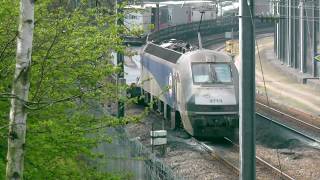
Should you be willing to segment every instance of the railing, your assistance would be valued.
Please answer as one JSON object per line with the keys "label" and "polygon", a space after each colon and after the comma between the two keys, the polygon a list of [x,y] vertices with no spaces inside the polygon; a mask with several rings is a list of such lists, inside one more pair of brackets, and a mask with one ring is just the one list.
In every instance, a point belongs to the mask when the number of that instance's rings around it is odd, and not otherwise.
{"label": "railing", "polygon": [[[182,25],[171,26],[149,34],[148,40],[158,42],[172,38],[176,39],[185,40],[189,40],[196,37],[199,25],[199,22],[192,22],[194,23],[180,24]],[[200,28],[201,35],[204,36],[219,34],[230,31],[238,31],[238,16],[230,16],[228,17],[220,17],[216,19],[212,20],[202,21]],[[143,38],[128,39],[128,43],[144,44],[147,37],[141,37]],[[273,24],[269,22],[262,22],[258,20],[255,23],[256,28],[270,27]],[[203,43],[205,43],[207,39],[203,39]]]}
{"label": "railing", "polygon": [[[149,36],[149,40],[157,41],[161,41],[166,39],[175,38],[179,37],[179,39],[187,39],[192,38],[197,36],[198,26],[199,28],[199,22],[192,22],[194,23],[183,24],[169,27],[156,32],[151,33]],[[204,36],[212,34],[222,33],[227,31],[231,31],[233,27],[235,31],[238,27],[238,18],[233,16],[234,17],[227,17],[219,18],[212,20],[203,21],[201,24],[200,29],[201,35]]]}

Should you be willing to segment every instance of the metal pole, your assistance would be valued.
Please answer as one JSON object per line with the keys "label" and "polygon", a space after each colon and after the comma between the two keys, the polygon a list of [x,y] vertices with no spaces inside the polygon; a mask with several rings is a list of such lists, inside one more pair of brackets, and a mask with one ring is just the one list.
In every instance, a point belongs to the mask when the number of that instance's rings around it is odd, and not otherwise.
{"label": "metal pole", "polygon": [[198,33],[197,31],[198,39],[199,49],[202,49],[202,42],[200,30],[202,21],[203,15],[205,12],[206,11],[200,11],[201,15],[200,24],[199,22],[198,29]]}
{"label": "metal pole", "polygon": [[298,47],[299,39],[299,19],[297,18],[295,18],[299,16],[299,8],[295,8],[298,7],[299,3],[298,1],[294,1],[294,5],[293,3],[294,9],[294,14],[293,16],[295,17],[294,20],[294,55],[293,66],[296,70],[298,68],[298,64],[299,58],[298,54],[299,54],[298,48],[299,46]]}
{"label": "metal pole", "polygon": [[[285,35],[284,26],[285,19],[280,18],[279,21],[279,33],[278,37],[279,41],[279,58],[281,62],[283,62],[284,56],[284,37]],[[280,17],[284,16],[284,4],[283,0],[280,0],[279,3],[279,15]]]}
{"label": "metal pole", "polygon": [[120,72],[118,74],[117,80],[118,90],[120,86],[120,92],[118,94],[118,110],[117,117],[119,118],[124,117],[125,111],[124,106],[125,106],[123,101],[120,97],[125,95],[125,93],[123,93],[123,91],[122,87],[123,87],[125,83],[124,74],[124,55],[118,52],[117,55],[117,64],[120,68]]}
{"label": "metal pole", "polygon": [[[314,56],[314,57],[318,55],[318,41],[319,37],[318,33],[319,29],[319,22],[315,19],[319,17],[319,0],[315,0],[314,3],[314,13],[313,11],[314,18],[313,25],[314,29],[313,34],[314,37],[313,38]],[[317,77],[317,63],[313,58],[313,68],[312,66],[313,77]]]}
{"label": "metal pole", "polygon": [[[277,42],[278,44],[277,36],[278,32],[277,31],[278,27],[278,23],[276,21],[274,29],[274,51],[276,55],[277,56],[278,56],[277,47],[278,47]],[[278,16],[277,15],[276,2],[275,0],[273,1],[272,2],[272,6],[273,10],[272,12],[274,17]]]}
{"label": "metal pole", "polygon": [[[282,51],[281,49],[282,55],[282,63],[285,64],[286,58],[286,51],[288,43],[287,45],[286,41],[287,43],[287,29],[288,31],[287,26],[287,19],[283,19],[282,30],[282,37],[281,35],[282,41],[281,39],[282,43]],[[282,9],[282,16],[287,17],[286,0],[282,0],[282,5],[281,3]]]}
{"label": "metal pole", "polygon": [[159,31],[160,29],[160,9],[159,0],[158,1],[156,4],[156,16],[155,20],[156,22],[155,21],[156,26],[156,30]]}
{"label": "metal pole", "polygon": [[[117,66],[121,67],[120,68],[120,72],[117,75],[117,82],[118,88],[119,90],[119,86],[123,86],[125,82],[124,77],[124,57],[123,53],[119,52],[117,52]],[[118,118],[124,117],[124,103],[119,97],[125,95],[125,93],[121,92],[117,94],[119,95],[118,100],[117,115]],[[121,26],[123,25],[123,20],[119,18],[117,22],[118,25]],[[123,13],[123,11],[122,9],[117,7],[117,13]],[[122,0],[117,0],[116,3],[116,7],[117,5],[122,3]],[[121,87],[120,89],[122,89]]]}
{"label": "metal pole", "polygon": [[[285,24],[284,31],[285,29],[284,33],[285,32],[283,36],[284,38],[284,58],[283,63],[288,65],[288,61],[289,55],[288,51],[289,51],[288,49],[290,48],[289,39],[289,32],[288,34],[289,28],[289,19],[287,18],[285,18]],[[284,0],[284,4],[285,8],[284,6],[285,17],[288,17],[289,16],[289,12],[288,3],[289,0]]]}
{"label": "metal pole", "polygon": [[305,38],[305,22],[303,18],[304,18],[304,5],[303,0],[300,0],[300,6],[299,4],[300,10],[300,70],[303,74],[305,71],[305,45],[306,47]]}
{"label": "metal pole", "polygon": [[240,84],[239,82],[240,88],[239,98],[240,110],[240,135],[239,139],[240,143],[240,180],[252,180],[256,179],[255,160],[255,45],[254,40],[255,36],[254,27],[254,0],[239,0],[240,9],[239,16],[240,14],[239,24],[240,46],[240,63],[241,61],[240,70]]}
{"label": "metal pole", "polygon": [[295,33],[294,35],[295,27],[295,16],[294,12],[295,12],[294,2],[296,2],[296,0],[289,0],[289,18],[289,43],[290,43],[289,47],[289,51],[288,66],[293,67],[294,67],[293,63],[295,56],[294,57],[295,47]]}
{"label": "metal pole", "polygon": [[[281,43],[280,39],[281,35],[281,26],[282,20],[279,18],[279,20],[277,24],[277,29],[276,33],[277,35],[277,56],[279,60],[281,56]],[[277,4],[277,13],[278,17],[280,17],[280,8],[279,6],[280,0],[276,2]]]}
{"label": "metal pole", "polygon": [[287,38],[287,46],[288,48],[286,50],[287,57],[286,62],[287,66],[290,66],[291,52],[292,41],[291,40],[292,27],[291,10],[291,0],[287,0],[286,4],[287,6],[287,15],[288,19],[287,22],[287,26],[288,30],[286,34]]}

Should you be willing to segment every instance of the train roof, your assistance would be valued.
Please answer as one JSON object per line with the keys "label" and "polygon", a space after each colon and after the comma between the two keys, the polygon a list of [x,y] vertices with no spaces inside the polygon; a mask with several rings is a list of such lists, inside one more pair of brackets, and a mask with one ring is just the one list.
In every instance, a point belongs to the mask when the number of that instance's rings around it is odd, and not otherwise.
{"label": "train roof", "polygon": [[189,52],[184,55],[191,57],[192,59],[193,57],[193,62],[197,62],[197,61],[201,62],[205,62],[203,61],[204,59],[206,63],[207,62],[232,62],[232,58],[228,55],[222,52],[217,51],[213,50],[205,49],[197,49],[199,50],[191,51]]}
{"label": "train roof", "polygon": [[146,53],[148,53],[155,56],[165,60],[172,63],[176,63],[178,60],[183,54],[179,52],[169,49],[162,47],[159,45],[151,43],[148,43],[145,48],[144,51]]}
{"label": "train roof", "polygon": [[163,46],[167,44],[158,45],[153,43],[148,43],[144,49],[144,53],[147,53],[167,61],[176,64],[184,54],[186,58],[191,57],[193,60],[193,62],[197,62],[198,59],[199,61],[200,62],[211,62],[232,62],[232,61],[231,57],[225,54],[225,53],[207,49],[202,49],[192,50],[184,53],[167,48]]}

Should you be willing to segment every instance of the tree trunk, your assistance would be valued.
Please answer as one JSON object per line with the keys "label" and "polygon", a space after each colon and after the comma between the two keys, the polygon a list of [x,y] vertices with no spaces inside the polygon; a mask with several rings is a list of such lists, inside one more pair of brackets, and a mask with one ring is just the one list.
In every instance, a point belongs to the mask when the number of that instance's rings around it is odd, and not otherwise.
{"label": "tree trunk", "polygon": [[30,82],[29,78],[30,74],[31,57],[32,47],[33,34],[34,20],[34,0],[20,0],[19,34],[17,38],[16,66],[14,77],[12,93],[14,97],[11,101],[9,130],[8,139],[7,165],[6,170],[6,178],[11,180],[12,179],[23,179],[24,156],[24,152],[26,132],[26,125],[27,113],[25,108],[25,104],[28,99],[29,90]]}

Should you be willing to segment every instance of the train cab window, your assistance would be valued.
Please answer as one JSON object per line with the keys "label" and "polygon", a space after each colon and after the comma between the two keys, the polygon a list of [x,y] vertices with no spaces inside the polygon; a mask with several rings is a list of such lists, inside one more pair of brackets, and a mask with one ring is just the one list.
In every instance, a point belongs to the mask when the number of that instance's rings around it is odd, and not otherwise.
{"label": "train cab window", "polygon": [[216,74],[216,78],[217,82],[225,83],[229,83],[232,82],[232,79],[230,65],[228,64],[215,64],[214,67]]}
{"label": "train cab window", "polygon": [[193,63],[192,66],[193,79],[194,83],[199,84],[207,84],[232,83],[232,77],[230,65],[225,63]]}

